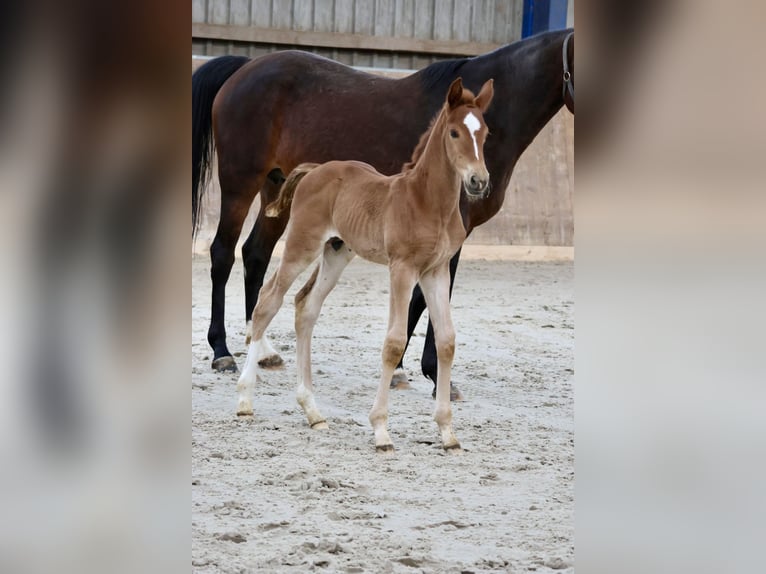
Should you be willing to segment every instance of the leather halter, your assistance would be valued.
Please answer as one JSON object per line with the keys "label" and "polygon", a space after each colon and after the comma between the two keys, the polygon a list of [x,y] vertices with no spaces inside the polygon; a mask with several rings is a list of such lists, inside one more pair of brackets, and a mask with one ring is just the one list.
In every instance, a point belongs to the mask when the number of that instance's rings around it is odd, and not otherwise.
{"label": "leather halter", "polygon": [[568,58],[568,45],[570,40],[574,34],[574,32],[570,32],[566,37],[564,41],[562,50],[563,54],[563,74],[562,97],[566,102],[566,94],[568,93],[574,105],[574,90],[571,73],[569,69]]}

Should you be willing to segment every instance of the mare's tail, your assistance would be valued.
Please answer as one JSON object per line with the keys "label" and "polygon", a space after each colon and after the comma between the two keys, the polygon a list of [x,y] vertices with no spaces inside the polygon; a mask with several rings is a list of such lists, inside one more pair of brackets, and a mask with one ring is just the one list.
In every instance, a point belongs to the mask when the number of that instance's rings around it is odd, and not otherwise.
{"label": "mare's tail", "polygon": [[212,106],[216,95],[223,84],[233,73],[249,61],[249,58],[238,56],[223,56],[209,61],[196,70],[192,76],[192,171],[193,175],[192,204],[192,234],[195,235],[199,224],[199,213],[202,194],[209,178],[213,154],[212,119]]}
{"label": "mare's tail", "polygon": [[273,202],[266,206],[265,215],[268,217],[277,217],[284,211],[290,208],[296,188],[302,179],[311,171],[320,164],[315,163],[304,163],[299,165],[291,172],[281,187],[279,195]]}

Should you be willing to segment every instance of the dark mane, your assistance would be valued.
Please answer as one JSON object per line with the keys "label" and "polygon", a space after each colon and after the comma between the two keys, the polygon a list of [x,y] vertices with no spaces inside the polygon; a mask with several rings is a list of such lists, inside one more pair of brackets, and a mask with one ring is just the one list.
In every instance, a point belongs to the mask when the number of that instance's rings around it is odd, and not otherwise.
{"label": "dark mane", "polygon": [[422,69],[419,73],[424,86],[428,88],[438,85],[445,79],[451,79],[457,76],[460,69],[470,58],[459,58],[461,59],[447,60],[436,62]]}
{"label": "dark mane", "polygon": [[[409,161],[402,166],[402,171],[408,171],[414,168],[422,155],[435,125],[440,116],[444,111],[444,105],[437,114],[432,119],[426,131],[421,136],[415,148]],[[459,105],[473,105],[475,98],[474,94],[469,90],[464,88],[460,103]]]}

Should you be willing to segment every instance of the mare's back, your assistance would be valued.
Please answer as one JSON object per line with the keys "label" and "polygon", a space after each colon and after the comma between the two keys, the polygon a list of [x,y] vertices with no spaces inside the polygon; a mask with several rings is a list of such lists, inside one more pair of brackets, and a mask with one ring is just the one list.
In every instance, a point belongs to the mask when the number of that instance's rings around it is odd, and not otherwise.
{"label": "mare's back", "polygon": [[238,134],[249,130],[249,137],[278,142],[275,152],[277,164],[294,165],[305,162],[323,163],[332,160],[360,160],[371,164],[385,174],[397,173],[410,156],[421,134],[427,127],[433,112],[419,88],[419,83],[409,78],[393,79],[372,75],[319,56],[299,51],[283,51],[263,56],[246,65],[235,74],[219,93],[216,122],[222,125],[247,126],[247,130],[237,129]]}

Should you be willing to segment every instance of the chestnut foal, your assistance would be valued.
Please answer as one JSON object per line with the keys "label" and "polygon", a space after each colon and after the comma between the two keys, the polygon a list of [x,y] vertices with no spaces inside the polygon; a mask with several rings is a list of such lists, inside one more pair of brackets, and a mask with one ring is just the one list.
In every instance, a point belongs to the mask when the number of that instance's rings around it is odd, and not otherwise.
{"label": "chestnut foal", "polygon": [[483,116],[493,96],[493,80],[486,81],[477,97],[463,86],[460,77],[450,85],[444,106],[420,141],[402,174],[383,176],[370,165],[356,161],[333,161],[322,164],[301,164],[290,174],[277,199],[267,207],[267,214],[275,218],[291,204],[289,231],[279,268],[261,290],[253,315],[253,336],[238,387],[238,415],[252,415],[252,393],[259,365],[267,366],[280,360],[265,338],[265,331],[283,302],[284,295],[298,276],[321,254],[321,262],[295,298],[298,378],[297,399],[313,429],[328,428],[315,403],[311,375],[311,336],[322,305],[348,263],[357,254],[366,259],[390,267],[389,323],[382,354],[382,371],[376,398],[369,416],[378,452],[394,450],[387,428],[389,383],[406,346],[408,309],[413,288],[418,282],[425,296],[435,334],[438,362],[435,418],[445,451],[460,452],[460,445],[453,432],[450,399],[450,374],[456,338],[451,318],[449,298],[449,262],[466,238],[459,207],[461,184],[470,198],[480,199],[488,193],[489,175],[482,156],[487,129]]}

